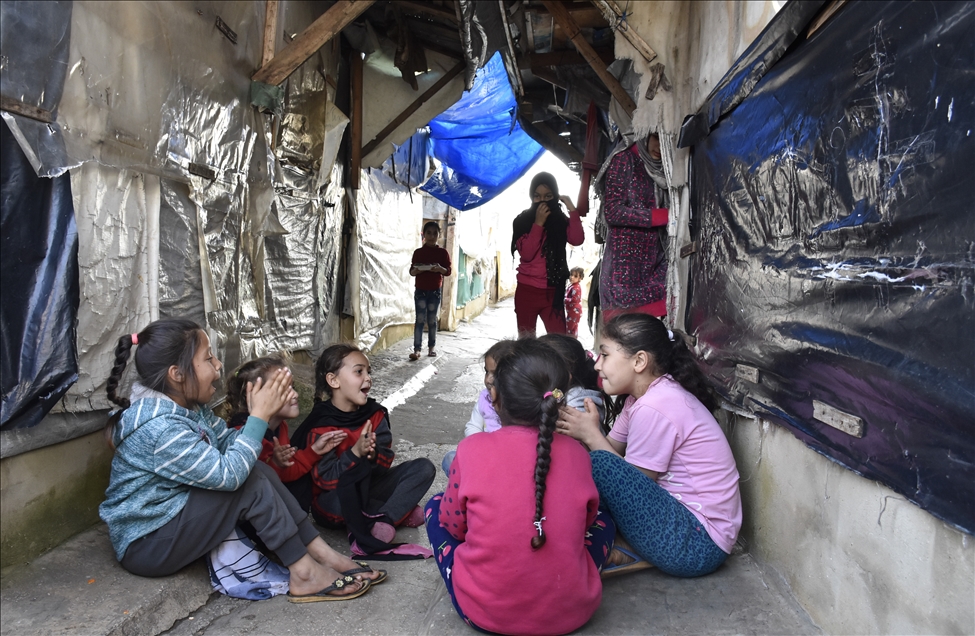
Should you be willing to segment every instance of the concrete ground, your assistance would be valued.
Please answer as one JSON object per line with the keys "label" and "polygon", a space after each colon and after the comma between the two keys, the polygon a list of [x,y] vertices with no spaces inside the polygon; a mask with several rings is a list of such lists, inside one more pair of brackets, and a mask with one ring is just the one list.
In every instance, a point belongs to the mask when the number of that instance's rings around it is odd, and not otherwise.
{"label": "concrete ground", "polygon": [[[197,563],[170,577],[149,580],[128,574],[115,561],[104,525],[99,525],[26,565],[4,571],[0,585],[0,634],[170,634],[176,636],[238,634],[476,634],[456,617],[435,565],[427,561],[390,562],[380,565],[391,573],[389,580],[357,600],[294,606],[282,597],[252,603],[212,593],[204,564]],[[699,579],[679,579],[649,570],[605,581],[601,609],[577,634],[820,634],[777,574],[738,550],[716,573]],[[374,377],[373,395],[392,409],[391,419],[398,460],[425,456],[439,466],[443,455],[460,441],[477,392],[483,387],[480,355],[497,339],[515,336],[512,300],[487,309],[479,318],[453,332],[438,334],[438,357],[408,362],[411,343],[407,339],[371,357]],[[322,536],[335,548],[346,553],[349,547],[344,533],[323,529]],[[402,529],[396,540],[428,545],[423,529]],[[312,382],[311,368],[296,368],[296,378]],[[429,495],[442,490],[446,481],[440,471]],[[582,335],[583,344],[591,345],[591,336]]]}

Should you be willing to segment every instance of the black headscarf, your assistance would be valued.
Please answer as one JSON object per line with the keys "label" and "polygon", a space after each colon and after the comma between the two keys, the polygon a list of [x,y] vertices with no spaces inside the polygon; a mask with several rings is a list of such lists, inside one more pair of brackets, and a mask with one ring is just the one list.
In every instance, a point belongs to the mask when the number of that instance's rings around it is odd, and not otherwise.
{"label": "black headscarf", "polygon": [[[563,210],[559,197],[558,185],[554,176],[546,172],[540,172],[532,179],[529,193],[532,197],[538,185],[545,185],[552,191],[553,199],[547,202],[551,211],[543,227],[546,235],[542,247],[542,252],[546,261],[546,273],[548,285],[556,290],[553,306],[558,307],[564,305],[564,295],[569,272],[566,256],[567,232],[569,219]],[[536,211],[541,202],[537,202],[517,216],[514,221],[511,248],[512,255],[515,251],[518,239],[530,232],[535,220]]]}

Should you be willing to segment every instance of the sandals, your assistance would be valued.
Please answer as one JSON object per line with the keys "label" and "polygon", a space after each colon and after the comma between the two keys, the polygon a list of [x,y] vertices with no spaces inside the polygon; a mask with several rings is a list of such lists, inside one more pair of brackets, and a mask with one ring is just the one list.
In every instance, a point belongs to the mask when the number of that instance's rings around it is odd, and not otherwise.
{"label": "sandals", "polygon": [[411,361],[415,361],[419,360],[420,356],[420,352],[419,351],[415,351],[409,354],[409,360]]}
{"label": "sandals", "polygon": [[428,357],[437,357],[438,353],[434,350],[430,350],[428,354]]}
{"label": "sandals", "polygon": [[647,569],[654,568],[653,564],[646,560],[638,554],[624,541],[618,536],[610,553],[611,556],[613,551],[617,551],[633,560],[622,564],[614,565],[607,563],[603,568],[600,575],[601,579],[605,579],[620,575]]}
{"label": "sandals", "polygon": [[360,597],[370,589],[372,583],[367,579],[360,580],[362,587],[357,591],[350,594],[337,596],[330,593],[342,589],[347,585],[354,583],[355,579],[351,575],[347,575],[337,579],[329,586],[315,593],[304,595],[294,595],[289,592],[287,596],[290,603],[308,603],[330,601],[340,601],[349,600]]}
{"label": "sandals", "polygon": [[368,563],[360,561],[354,561],[361,567],[342,572],[345,577],[374,572],[378,572],[379,576],[371,579],[365,578],[362,580],[369,581],[370,585],[373,586],[378,585],[383,582],[388,578],[387,570],[374,570]]}

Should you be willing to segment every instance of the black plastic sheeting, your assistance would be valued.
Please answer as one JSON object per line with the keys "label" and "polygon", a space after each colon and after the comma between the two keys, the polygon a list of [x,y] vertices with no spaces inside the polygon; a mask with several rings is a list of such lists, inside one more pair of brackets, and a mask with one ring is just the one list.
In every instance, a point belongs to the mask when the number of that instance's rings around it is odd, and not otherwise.
{"label": "black plastic sheeting", "polygon": [[769,69],[779,60],[825,4],[825,0],[791,0],[775,16],[718,83],[698,112],[685,118],[678,141],[678,148],[688,147],[698,143],[708,135],[711,129],[723,115],[730,111],[750,93]]}
{"label": "black plastic sheeting", "polygon": [[[806,41],[797,43],[693,151],[692,200],[699,249],[692,266],[687,329],[697,336],[706,369],[729,401],[787,426],[810,447],[862,475],[880,481],[938,517],[967,532],[975,532],[975,218],[975,2],[851,2]],[[860,439],[815,420],[813,399],[862,419],[866,431]],[[738,364],[759,368],[758,383],[743,369]]]}
{"label": "black plastic sheeting", "polygon": [[0,426],[3,430],[35,426],[77,379],[76,322],[79,298],[78,243],[69,175],[51,179],[37,176],[6,124],[0,124],[0,298],[0,389],[3,393],[0,408]]}

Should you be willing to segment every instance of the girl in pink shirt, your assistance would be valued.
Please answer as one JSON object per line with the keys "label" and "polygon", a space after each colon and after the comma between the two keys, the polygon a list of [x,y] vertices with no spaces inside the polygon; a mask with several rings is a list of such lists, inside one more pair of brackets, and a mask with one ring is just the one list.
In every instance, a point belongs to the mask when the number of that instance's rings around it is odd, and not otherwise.
{"label": "girl in pink shirt", "polygon": [[607,438],[602,435],[594,405],[587,404],[585,414],[573,409],[561,409],[557,430],[582,442],[590,448],[594,477],[603,505],[607,507],[621,535],[634,549],[611,555],[610,564],[620,564],[620,570],[637,569],[651,564],[672,575],[690,577],[712,573],[729,556],[741,526],[742,514],[738,485],[739,477],[729,443],[710,411],[717,406],[704,377],[680,335],[669,330],[659,319],[643,314],[623,314],[610,320],[605,328],[596,366],[607,394],[627,397]]}
{"label": "girl in pink shirt", "polygon": [[598,511],[599,500],[586,449],[568,437],[554,435],[555,423],[570,379],[565,362],[553,349],[533,339],[513,342],[513,351],[498,362],[491,391],[503,428],[489,435],[473,435],[462,440],[450,469],[447,490],[429,501],[425,511],[428,535],[442,576],[457,613],[469,624],[479,630],[505,634],[563,634],[576,630],[588,621],[600,604],[602,587],[599,573],[616,531],[607,514]]}

